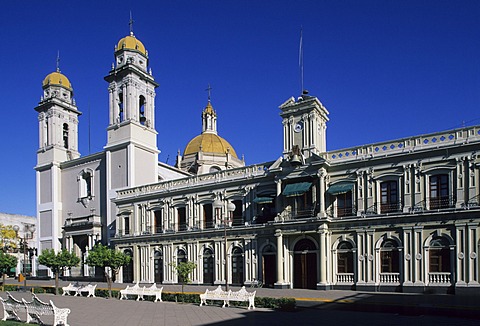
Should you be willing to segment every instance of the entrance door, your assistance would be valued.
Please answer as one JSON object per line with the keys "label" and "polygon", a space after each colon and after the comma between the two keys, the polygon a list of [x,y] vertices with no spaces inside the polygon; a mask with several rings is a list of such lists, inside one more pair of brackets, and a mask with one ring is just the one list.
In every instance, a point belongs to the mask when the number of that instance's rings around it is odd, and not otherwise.
{"label": "entrance door", "polygon": [[244,281],[244,266],[243,251],[240,247],[235,247],[232,252],[232,285],[243,285]]}
{"label": "entrance door", "polygon": [[263,257],[263,271],[264,273],[263,278],[263,282],[265,287],[273,288],[276,280],[276,255],[274,254],[264,254]]}
{"label": "entrance door", "polygon": [[214,279],[214,261],[213,254],[212,250],[208,249],[205,249],[203,255],[203,282],[204,284],[213,285]]}
{"label": "entrance door", "polygon": [[307,239],[302,239],[295,245],[294,252],[294,288],[316,289],[317,279],[317,256],[315,244],[311,240]]}

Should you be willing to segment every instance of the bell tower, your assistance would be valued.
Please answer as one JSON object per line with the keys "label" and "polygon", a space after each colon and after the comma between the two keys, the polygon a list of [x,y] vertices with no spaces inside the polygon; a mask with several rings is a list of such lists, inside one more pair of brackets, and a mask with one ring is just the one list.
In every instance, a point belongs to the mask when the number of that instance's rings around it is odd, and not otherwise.
{"label": "bell tower", "polygon": [[312,154],[318,155],[326,151],[326,124],[329,120],[328,115],[329,113],[317,97],[309,96],[307,91],[304,91],[302,95],[296,100],[292,97],[285,102],[279,107],[281,111],[280,115],[283,120],[284,147],[283,152],[284,157],[288,158],[294,155],[300,155],[305,159],[311,158]]}
{"label": "bell tower", "polygon": [[158,176],[157,172],[158,164],[157,133],[155,129],[155,88],[159,86],[154,80],[150,68],[147,72],[148,62],[148,53],[142,42],[131,31],[129,35],[121,39],[115,47],[114,57],[115,61],[110,72],[105,78],[109,85],[109,124],[107,128],[107,143],[105,147],[107,154],[107,164],[110,168],[110,189],[115,189],[123,187],[130,187],[138,185],[157,182]]}
{"label": "bell tower", "polygon": [[82,114],[78,110],[75,103],[72,86],[68,78],[57,69],[57,71],[47,75],[43,81],[43,95],[39,104],[35,109],[38,113],[39,127],[39,148],[37,152],[37,165],[41,165],[54,162],[62,162],[80,157],[78,150],[78,117]]}

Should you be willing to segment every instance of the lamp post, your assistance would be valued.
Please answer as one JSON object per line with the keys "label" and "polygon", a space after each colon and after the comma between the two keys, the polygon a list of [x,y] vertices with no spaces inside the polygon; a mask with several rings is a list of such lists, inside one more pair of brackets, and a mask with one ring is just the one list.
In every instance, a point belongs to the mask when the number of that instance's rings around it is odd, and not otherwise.
{"label": "lamp post", "polygon": [[[34,225],[26,223],[22,223],[24,227],[23,232],[23,253],[24,257],[23,262],[23,266],[22,271],[23,269],[24,284],[24,288],[25,290],[27,285],[26,272],[26,268],[28,240],[33,238],[33,233],[34,233],[36,229]],[[18,232],[20,228],[18,225],[14,225],[13,228],[18,238]]]}
{"label": "lamp post", "polygon": [[[230,201],[229,200],[226,209],[227,207],[227,216],[220,220],[223,222],[224,228],[224,249],[225,257],[224,261],[225,261],[224,265],[225,283],[226,291],[228,291],[228,273],[227,244],[227,223],[231,222],[231,214],[235,210],[236,206]],[[220,214],[221,216],[222,209],[224,206],[224,201],[223,203],[222,201],[218,199],[213,202],[213,206],[216,212],[218,208],[220,210]]]}

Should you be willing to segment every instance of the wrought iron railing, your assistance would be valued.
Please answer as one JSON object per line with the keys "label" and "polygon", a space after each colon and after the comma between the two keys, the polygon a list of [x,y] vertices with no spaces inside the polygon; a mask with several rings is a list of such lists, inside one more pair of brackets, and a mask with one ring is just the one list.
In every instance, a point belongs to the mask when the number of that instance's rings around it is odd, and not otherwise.
{"label": "wrought iron railing", "polygon": [[412,207],[410,209],[410,213],[419,213],[428,210],[437,210],[454,208],[455,206],[456,200],[455,196],[444,196],[442,197],[430,197],[418,202]]}
{"label": "wrought iron railing", "polygon": [[356,216],[357,210],[357,209],[356,205],[349,206],[345,207],[339,207],[335,205],[332,205],[327,211],[327,215],[330,217],[345,217]]}

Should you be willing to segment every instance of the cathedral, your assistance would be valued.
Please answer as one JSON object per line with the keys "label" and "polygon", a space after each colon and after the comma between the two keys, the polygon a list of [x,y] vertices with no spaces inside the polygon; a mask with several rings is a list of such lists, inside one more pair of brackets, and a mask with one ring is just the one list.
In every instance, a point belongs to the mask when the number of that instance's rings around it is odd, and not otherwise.
{"label": "cathedral", "polygon": [[[105,79],[108,84],[108,110],[107,142],[101,152],[82,157],[78,150],[78,119],[81,114],[74,101],[72,82],[58,70],[47,75],[43,81],[43,95],[37,107],[39,126],[39,144],[36,168],[38,235],[38,249],[71,250],[84,260],[96,242],[108,245],[131,256],[131,263],[123,268],[116,281],[167,284],[177,284],[179,280],[172,264],[191,260],[197,266],[190,277],[195,285],[249,285],[261,282],[264,287],[279,288],[340,289],[426,293],[479,293],[480,208],[480,125],[332,151],[326,151],[326,135],[329,113],[319,99],[305,92],[296,98],[291,97],[278,107],[283,131],[283,150],[279,159],[247,166],[230,143],[217,133],[217,113],[209,99],[201,115],[202,134],[192,137],[182,153],[178,153],[175,166],[159,162],[155,124],[155,90],[158,86],[149,68],[149,53],[141,41],[132,33],[117,42],[114,54],[116,61]],[[102,273],[83,263],[64,275],[88,280],[98,278]],[[51,275],[45,266],[40,266],[36,275]]]}

